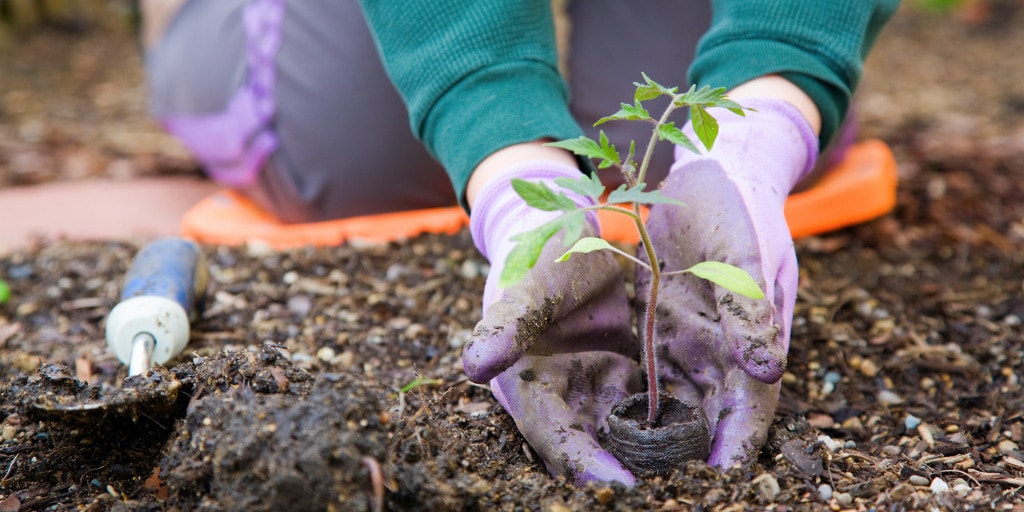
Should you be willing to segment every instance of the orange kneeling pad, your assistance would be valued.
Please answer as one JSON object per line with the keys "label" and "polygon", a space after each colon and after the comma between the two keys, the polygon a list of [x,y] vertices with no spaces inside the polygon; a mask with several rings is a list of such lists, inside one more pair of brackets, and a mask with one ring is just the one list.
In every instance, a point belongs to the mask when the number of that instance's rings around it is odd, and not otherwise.
{"label": "orange kneeling pad", "polygon": [[[280,222],[240,194],[229,190],[224,190],[203,199],[183,216],[181,228],[183,236],[208,244],[237,245],[252,241],[261,241],[278,250],[306,246],[334,246],[350,240],[386,242],[428,233],[454,234],[468,224],[468,216],[457,206],[371,215],[311,223],[289,224]],[[793,238],[819,234],[869,220],[889,212],[896,203],[897,170],[894,156],[888,146],[880,140],[867,140],[852,146],[843,160],[809,189],[790,196],[785,206],[785,215]],[[638,237],[632,219],[613,212],[599,211],[603,237],[612,241],[636,244]]]}

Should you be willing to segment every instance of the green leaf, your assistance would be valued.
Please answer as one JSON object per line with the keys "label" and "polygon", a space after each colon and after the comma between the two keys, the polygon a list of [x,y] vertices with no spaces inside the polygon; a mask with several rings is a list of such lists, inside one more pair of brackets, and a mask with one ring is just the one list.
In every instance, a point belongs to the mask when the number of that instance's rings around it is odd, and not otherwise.
{"label": "green leaf", "polygon": [[598,126],[606,122],[616,120],[625,120],[636,121],[653,120],[647,110],[642,107],[639,100],[635,100],[635,105],[630,105],[622,102],[620,110],[613,114],[602,118],[595,122],[593,126]]}
{"label": "green leaf", "polygon": [[588,253],[596,250],[607,249],[613,249],[613,246],[608,242],[603,239],[595,237],[584,237],[579,240],[565,253],[555,260],[557,262],[564,262],[574,253]]}
{"label": "green leaf", "polygon": [[413,380],[401,388],[400,393],[407,393],[413,389],[421,386],[430,385],[439,385],[443,383],[443,381],[439,379],[424,379],[418,376]]}
{"label": "green leaf", "polygon": [[645,183],[640,183],[633,187],[627,189],[624,184],[609,194],[608,200],[608,204],[628,203],[649,204],[675,204],[681,206],[685,206],[682,202],[664,195],[659,190],[655,190],[647,192],[643,191],[646,185]]}
{"label": "green leaf", "polygon": [[9,286],[4,280],[0,279],[0,305],[8,301],[11,295]]}
{"label": "green leaf", "polygon": [[695,153],[700,154],[700,150],[693,143],[679,128],[675,127],[674,122],[669,122],[658,126],[657,131],[658,135],[661,140],[667,140],[673,143],[684,147]]}
{"label": "green leaf", "polygon": [[718,135],[719,127],[717,120],[707,112],[707,110],[702,105],[695,105],[690,108],[690,113],[691,125],[699,139],[709,151],[710,151]]}
{"label": "green leaf", "polygon": [[584,156],[590,158],[603,158],[602,148],[596,141],[584,136],[577,137],[579,138],[546,143],[545,146],[555,147],[568,150],[577,155]]}
{"label": "green leaf", "polygon": [[522,197],[529,206],[545,211],[555,211],[559,210],[570,211],[577,209],[576,204],[563,193],[556,193],[543,182],[532,182],[516,178],[511,179],[512,186],[519,196]]}
{"label": "green leaf", "polygon": [[715,106],[725,108],[738,115],[745,118],[745,110],[755,111],[755,109],[744,107],[738,103],[730,99],[726,98],[722,98]]}
{"label": "green leaf", "polygon": [[690,90],[686,93],[677,97],[674,101],[675,106],[699,106],[707,108],[712,107],[718,107],[725,108],[738,115],[745,116],[744,110],[751,110],[730,99],[726,95],[726,89],[721,87],[712,89],[708,86],[704,86],[698,91],[695,86],[691,86]]}
{"label": "green leaf", "polygon": [[522,280],[526,274],[535,264],[545,244],[557,231],[561,229],[561,225],[553,221],[545,224],[534,230],[517,235],[517,243],[506,259],[504,268],[499,280],[499,288],[506,288],[515,284]]}
{"label": "green leaf", "polygon": [[566,232],[563,243],[567,245],[576,241],[582,233],[585,216],[585,212],[581,210],[573,210],[534,229],[511,237],[517,243],[506,259],[505,266],[499,279],[499,288],[506,288],[519,282],[536,263],[544,247],[551,237],[564,228]]}
{"label": "green leaf", "polygon": [[547,143],[544,145],[568,150],[577,155],[600,160],[598,167],[605,168],[611,165],[620,163],[619,155],[615,147],[609,141],[606,134],[602,131],[600,134],[600,143],[584,136],[573,139]]}
{"label": "green leaf", "polygon": [[678,90],[678,87],[668,88],[652,80],[646,73],[642,73],[645,84],[634,82],[636,89],[634,97],[637,102],[653,99],[663,95],[675,96]]}
{"label": "green leaf", "polygon": [[704,85],[699,91],[694,84],[686,93],[677,97],[674,102],[677,106],[688,105],[692,106],[695,105],[712,106],[717,104],[725,95],[726,89],[722,87],[712,89],[711,87]]}
{"label": "green leaf", "polygon": [[560,186],[566,189],[591,198],[598,201],[605,191],[605,187],[597,175],[582,174],[580,178],[576,179],[565,177],[555,178],[554,182]]}
{"label": "green leaf", "polygon": [[620,157],[614,145],[610,144],[609,140],[605,132],[601,130],[600,135],[600,146],[602,153],[602,159],[598,164],[598,168],[601,169],[614,165],[620,164]]}
{"label": "green leaf", "polygon": [[714,261],[705,261],[689,267],[686,271],[716,284],[733,292],[750,298],[759,300],[764,298],[764,294],[754,279],[744,270],[726,263]]}

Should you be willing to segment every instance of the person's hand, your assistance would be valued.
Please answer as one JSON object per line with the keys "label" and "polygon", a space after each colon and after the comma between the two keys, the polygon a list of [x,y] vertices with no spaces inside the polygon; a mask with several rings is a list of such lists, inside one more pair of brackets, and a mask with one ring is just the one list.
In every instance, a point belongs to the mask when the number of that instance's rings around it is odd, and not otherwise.
{"label": "person's hand", "polygon": [[[579,170],[554,162],[535,162],[510,169],[488,184],[476,198],[471,217],[471,228],[475,244],[491,263],[484,294],[484,316],[464,350],[464,366],[468,377],[475,382],[490,382],[493,393],[553,475],[565,476],[579,485],[592,481],[618,481],[632,486],[635,478],[608,452],[601,448],[596,438],[614,404],[641,388],[634,359],[638,349],[630,327],[631,315],[620,266],[607,250],[575,256],[564,262],[554,262],[564,251],[561,233],[549,240],[536,264],[519,283],[502,290],[497,286],[506,258],[516,243],[508,238],[533,229],[556,217],[561,212],[546,212],[528,206],[509,185],[512,178],[544,182],[555,191],[563,192],[580,206],[591,205],[591,200],[561,189],[552,182],[557,177],[579,177]],[[583,235],[597,236],[597,217],[590,214]]]}
{"label": "person's hand", "polygon": [[[665,273],[680,270],[706,260],[722,261],[740,267],[752,275],[766,294],[763,300],[745,298],[687,273],[668,276],[661,280],[655,341],[659,357],[659,378],[667,390],[682,400],[703,404],[714,437],[709,464],[725,468],[750,462],[762,447],[775,411],[786,361],[799,272],[794,247],[783,212],[785,200],[795,184],[813,168],[817,153],[817,136],[798,111],[781,100],[755,99],[741,102],[754,110],[741,117],[722,109],[711,109],[720,124],[719,136],[711,151],[701,156],[677,147],[676,162],[661,187],[662,193],[685,204],[653,206],[646,224]],[[641,311],[649,293],[650,274],[638,269],[636,293]]]}

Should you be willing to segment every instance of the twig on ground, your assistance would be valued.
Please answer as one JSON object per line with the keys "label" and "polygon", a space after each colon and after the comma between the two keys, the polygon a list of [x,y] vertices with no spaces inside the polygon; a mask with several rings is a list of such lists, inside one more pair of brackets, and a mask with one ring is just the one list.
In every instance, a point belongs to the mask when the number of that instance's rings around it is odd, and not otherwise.
{"label": "twig on ground", "polygon": [[373,512],[383,512],[384,508],[384,486],[382,470],[378,461],[371,456],[363,456],[360,460],[368,469],[370,476],[373,496],[372,507]]}

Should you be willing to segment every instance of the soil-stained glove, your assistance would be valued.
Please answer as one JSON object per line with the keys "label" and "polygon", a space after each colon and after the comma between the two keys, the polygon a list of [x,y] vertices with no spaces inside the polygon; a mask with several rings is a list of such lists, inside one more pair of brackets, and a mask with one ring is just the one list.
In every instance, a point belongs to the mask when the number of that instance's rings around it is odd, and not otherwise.
{"label": "soil-stained glove", "polygon": [[[561,233],[550,239],[536,264],[519,283],[502,290],[497,286],[506,258],[516,244],[509,237],[535,228],[557,217],[561,212],[546,212],[528,206],[511,187],[511,178],[542,182],[584,207],[592,204],[591,200],[562,189],[552,182],[556,177],[579,177],[578,169],[552,162],[534,162],[510,169],[482,189],[475,202],[471,218],[471,231],[476,245],[492,264],[484,290],[484,314],[464,352],[464,367],[469,378],[477,382],[489,382],[495,396],[513,418],[522,434],[544,461],[551,474],[566,477],[580,485],[590,481],[619,481],[632,486],[635,477],[596,442],[597,430],[605,428],[609,411],[616,402],[640,389],[635,359],[637,346],[630,327],[631,315],[619,264],[607,251],[576,255],[565,262],[554,262],[564,251]],[[598,234],[596,215],[588,214],[584,236]]]}
{"label": "soil-stained glove", "polygon": [[[709,463],[722,468],[751,461],[763,445],[777,405],[781,376],[785,370],[798,276],[796,254],[782,209],[789,192],[813,167],[818,154],[817,138],[803,116],[788,103],[770,99],[749,99],[742,104],[757,110],[740,117],[724,109],[711,109],[721,128],[712,150],[700,156],[677,146],[676,161],[661,188],[664,194],[682,201],[686,205],[656,205],[651,210],[647,225],[665,273],[680,270],[709,259],[736,265],[751,274],[765,292],[765,300],[748,299],[686,273],[662,278],[659,300],[656,334],[660,381],[681,400],[702,403],[714,437]],[[637,269],[637,298],[645,303],[650,285],[650,273]],[[690,126],[686,127],[692,140],[697,140]]]}

